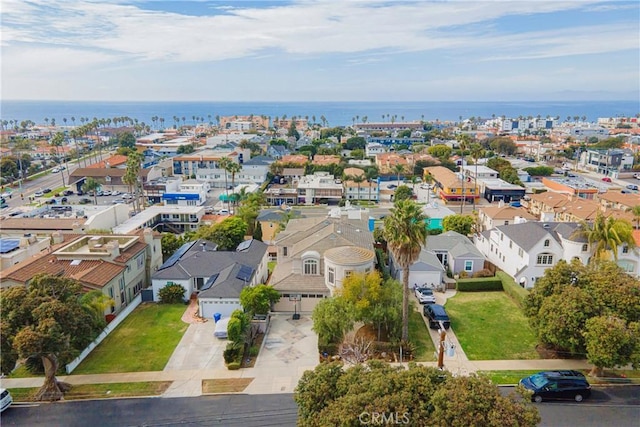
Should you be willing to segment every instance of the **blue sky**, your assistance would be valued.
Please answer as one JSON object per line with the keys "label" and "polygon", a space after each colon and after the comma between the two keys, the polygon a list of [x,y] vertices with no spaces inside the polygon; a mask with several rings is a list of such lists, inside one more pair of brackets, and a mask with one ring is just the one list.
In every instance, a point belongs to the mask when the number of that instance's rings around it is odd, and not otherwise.
{"label": "blue sky", "polygon": [[2,98],[26,100],[192,101],[451,101],[640,100],[640,3],[603,1],[369,1],[149,1],[1,0]]}

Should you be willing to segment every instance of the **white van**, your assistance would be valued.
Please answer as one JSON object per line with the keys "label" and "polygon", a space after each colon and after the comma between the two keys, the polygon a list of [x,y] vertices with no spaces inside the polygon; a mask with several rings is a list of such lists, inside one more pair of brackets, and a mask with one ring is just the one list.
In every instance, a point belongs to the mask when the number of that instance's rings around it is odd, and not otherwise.
{"label": "white van", "polygon": [[3,388],[1,389],[0,390],[0,412],[2,412],[6,409],[11,406],[12,402],[13,402],[12,397],[9,391]]}

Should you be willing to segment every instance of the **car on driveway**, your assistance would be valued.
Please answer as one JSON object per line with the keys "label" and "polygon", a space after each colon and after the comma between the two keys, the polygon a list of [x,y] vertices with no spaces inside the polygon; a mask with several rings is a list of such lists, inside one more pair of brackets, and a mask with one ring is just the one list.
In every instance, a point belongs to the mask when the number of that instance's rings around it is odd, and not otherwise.
{"label": "car on driveway", "polygon": [[582,373],[574,370],[558,370],[556,371],[543,371],[522,379],[519,382],[523,387],[533,392],[531,400],[537,403],[547,400],[573,400],[580,402],[591,395],[591,386]]}
{"label": "car on driveway", "polygon": [[437,329],[440,327],[440,323],[442,323],[445,329],[449,329],[450,325],[450,320],[448,315],[445,309],[442,305],[436,304],[428,304],[423,307],[423,314],[427,319],[429,323],[429,327],[432,329]]}
{"label": "car on driveway", "polygon": [[420,304],[432,304],[436,302],[434,294],[432,289],[428,288],[420,287],[416,287],[415,292],[416,297],[418,300]]}

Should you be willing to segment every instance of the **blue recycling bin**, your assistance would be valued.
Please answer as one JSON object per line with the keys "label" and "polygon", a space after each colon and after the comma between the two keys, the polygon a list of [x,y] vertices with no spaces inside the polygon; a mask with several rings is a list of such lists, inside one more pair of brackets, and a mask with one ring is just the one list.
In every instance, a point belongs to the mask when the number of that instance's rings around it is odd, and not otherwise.
{"label": "blue recycling bin", "polygon": [[222,315],[219,313],[214,313],[213,318],[215,323],[216,323],[220,320]]}

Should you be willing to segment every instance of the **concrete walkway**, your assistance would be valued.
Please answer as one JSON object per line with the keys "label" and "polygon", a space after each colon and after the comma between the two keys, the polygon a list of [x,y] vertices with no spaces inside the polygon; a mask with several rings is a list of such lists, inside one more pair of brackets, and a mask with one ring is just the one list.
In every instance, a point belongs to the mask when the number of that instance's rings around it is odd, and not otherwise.
{"label": "concrete walkway", "polygon": [[[214,339],[213,330],[215,325],[213,321],[191,323],[163,371],[59,376],[59,380],[75,385],[86,384],[161,381],[174,382],[162,397],[178,397],[201,396],[203,379],[254,378],[243,393],[252,394],[267,394],[292,393],[304,372],[315,367],[319,363],[317,349],[317,335],[311,330],[312,322],[309,315],[304,315],[298,320],[292,320],[290,314],[277,314],[272,316],[259,356],[254,367],[232,371],[226,369],[221,355],[227,341]],[[560,369],[587,369],[591,367],[586,361],[553,359],[477,361],[469,361],[461,348],[453,331],[449,329],[446,339],[456,345],[456,355],[450,358],[445,356],[444,363],[446,369],[459,376],[482,370],[537,370]],[[17,388],[40,387],[43,383],[43,377],[1,379],[2,388]],[[448,291],[444,294],[436,293],[437,303],[444,303],[445,299],[453,295],[456,291]],[[430,331],[435,344],[439,339],[437,331]],[[436,362],[419,363],[425,366],[436,366]]]}

